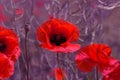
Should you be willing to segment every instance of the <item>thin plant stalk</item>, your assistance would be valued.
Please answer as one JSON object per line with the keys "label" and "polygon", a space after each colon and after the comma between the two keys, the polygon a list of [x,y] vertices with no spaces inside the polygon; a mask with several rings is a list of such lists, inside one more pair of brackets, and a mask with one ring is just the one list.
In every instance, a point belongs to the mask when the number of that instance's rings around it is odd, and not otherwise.
{"label": "thin plant stalk", "polygon": [[26,80],[29,80],[29,65],[28,56],[27,43],[28,30],[25,29],[25,51],[26,63]]}
{"label": "thin plant stalk", "polygon": [[95,72],[95,80],[99,80],[98,68],[96,65]]}

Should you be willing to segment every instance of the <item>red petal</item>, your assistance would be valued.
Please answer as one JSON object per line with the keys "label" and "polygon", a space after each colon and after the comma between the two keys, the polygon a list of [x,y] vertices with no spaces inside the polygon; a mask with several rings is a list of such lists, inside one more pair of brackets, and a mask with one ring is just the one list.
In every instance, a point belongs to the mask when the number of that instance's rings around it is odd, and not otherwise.
{"label": "red petal", "polygon": [[[101,51],[106,55],[110,56],[111,52],[111,49],[108,45],[104,44],[98,44],[99,47],[98,47],[100,51]],[[96,45],[97,45],[97,44],[96,43]]]}
{"label": "red petal", "polygon": [[16,47],[13,51],[12,53],[14,54],[10,56],[11,60],[15,62],[18,58],[20,55],[20,48],[18,47]]}
{"label": "red petal", "polygon": [[[107,45],[103,44],[92,44],[84,48],[84,52],[88,54],[92,60],[97,62],[101,60],[102,59],[104,55],[109,56],[111,52],[110,46],[109,48]],[[100,55],[102,56],[99,56]]]}
{"label": "red petal", "polygon": [[36,32],[37,36],[37,39],[42,42],[45,43],[49,42],[50,44],[49,40],[50,30],[49,26],[42,24],[44,25],[40,26],[37,30],[37,34]]}
{"label": "red petal", "polygon": [[117,60],[113,58],[108,58],[110,59],[106,59],[106,63],[100,62],[98,64],[99,71],[104,75],[105,75],[111,72],[112,70],[113,72],[114,67],[115,69],[118,64],[118,61]]}
{"label": "red petal", "polygon": [[75,60],[78,67],[81,71],[87,72],[91,71],[96,64],[95,61],[94,63],[92,59],[91,61],[91,59],[87,54],[82,51],[80,51],[76,56]]}
{"label": "red petal", "polygon": [[[103,80],[120,80],[120,62],[117,63],[112,65],[113,67],[110,66],[110,70],[108,70],[107,74],[104,75]],[[108,66],[108,68],[109,68],[109,67]]]}
{"label": "red petal", "polygon": [[4,78],[8,78],[13,74],[14,70],[14,63],[9,60],[5,55],[1,54],[0,55],[0,79]]}
{"label": "red petal", "polygon": [[78,44],[68,44],[65,46],[60,46],[56,47],[58,46],[48,47],[47,45],[43,45],[43,47],[48,49],[48,50],[59,53],[69,53],[74,52],[80,49],[80,45]]}
{"label": "red petal", "polygon": [[2,26],[0,26],[0,39],[7,37],[11,37],[17,40],[18,40],[17,36],[13,31],[13,30],[8,29]]}

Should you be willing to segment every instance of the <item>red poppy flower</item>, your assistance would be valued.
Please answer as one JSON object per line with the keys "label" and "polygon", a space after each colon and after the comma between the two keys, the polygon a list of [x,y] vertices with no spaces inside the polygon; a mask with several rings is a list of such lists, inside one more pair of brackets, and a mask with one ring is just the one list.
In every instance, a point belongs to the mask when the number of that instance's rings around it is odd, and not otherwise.
{"label": "red poppy flower", "polygon": [[41,25],[37,30],[37,39],[41,42],[43,43],[41,44],[42,46],[43,47],[52,51],[57,52],[62,52],[64,53],[73,52],[79,49],[81,47],[79,46],[81,45],[77,44],[70,43],[76,41],[77,41],[79,37],[79,33],[78,28],[74,25],[66,21],[58,19],[52,19],[48,21]]}
{"label": "red poppy flower", "polygon": [[18,41],[18,37],[16,35],[13,31],[1,26],[0,27],[0,78],[6,78],[10,77],[13,73],[13,69],[14,65],[13,67],[15,61],[17,60],[20,54],[20,50]]}
{"label": "red poppy flower", "polygon": [[104,64],[106,63],[110,61],[108,60],[112,58],[108,57],[110,56],[111,50],[107,45],[103,44],[92,44],[83,48],[81,48],[81,49],[77,55],[75,59],[78,67],[79,69],[85,72],[88,72],[92,70],[95,65],[99,64],[98,67],[101,63]]}
{"label": "red poppy flower", "polygon": [[19,57],[20,53],[20,51],[18,39],[17,35],[11,30],[8,29],[1,26],[0,27],[0,54],[4,54],[5,56],[10,57],[8,58],[14,61]]}

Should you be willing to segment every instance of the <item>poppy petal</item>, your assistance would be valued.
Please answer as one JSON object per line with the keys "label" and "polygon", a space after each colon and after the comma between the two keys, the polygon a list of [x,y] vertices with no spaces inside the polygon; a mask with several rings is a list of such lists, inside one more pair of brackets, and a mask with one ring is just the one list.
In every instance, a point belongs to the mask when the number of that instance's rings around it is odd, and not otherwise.
{"label": "poppy petal", "polygon": [[99,71],[104,75],[105,75],[111,72],[115,69],[118,64],[118,60],[117,60],[113,58],[109,58],[109,61],[108,59],[106,63],[100,62],[98,64]]}
{"label": "poppy petal", "polygon": [[[113,66],[112,67],[110,66],[110,70],[109,69],[107,70],[108,71],[107,74],[104,75],[103,80],[120,80],[120,62],[117,63],[116,64],[113,64]],[[109,68],[109,67],[108,68]]]}
{"label": "poppy petal", "polygon": [[54,46],[53,47],[49,47],[45,45],[42,47],[46,48],[51,51],[59,53],[69,53],[74,52],[78,50],[79,50],[80,46],[79,44],[67,44],[66,46],[62,47],[63,46],[58,47]]}
{"label": "poppy petal", "polygon": [[101,58],[98,56],[100,55],[104,54],[102,55],[108,55],[108,57],[111,53],[111,48],[104,44],[92,44],[88,46],[88,50],[89,50],[88,54],[91,58],[92,59],[95,61],[99,61]]}
{"label": "poppy petal", "polygon": [[2,26],[0,26],[0,39],[7,37],[11,37],[17,40],[18,40],[17,36],[13,31],[13,30],[8,29]]}
{"label": "poppy petal", "polygon": [[13,51],[12,53],[14,54],[10,56],[11,60],[15,62],[18,58],[20,55],[20,48],[18,47],[16,47]]}
{"label": "poppy petal", "polygon": [[[42,42],[47,42],[49,38],[48,36],[49,36],[46,30],[45,29],[45,28],[48,30],[50,29],[47,29],[46,27],[41,27],[37,29],[37,39],[41,41]],[[40,35],[40,36],[39,37],[39,35]]]}
{"label": "poppy petal", "polygon": [[80,70],[84,72],[88,72],[91,71],[96,64],[95,61],[94,63],[92,59],[91,61],[91,58],[85,53],[81,51],[76,55],[75,59],[77,66]]}

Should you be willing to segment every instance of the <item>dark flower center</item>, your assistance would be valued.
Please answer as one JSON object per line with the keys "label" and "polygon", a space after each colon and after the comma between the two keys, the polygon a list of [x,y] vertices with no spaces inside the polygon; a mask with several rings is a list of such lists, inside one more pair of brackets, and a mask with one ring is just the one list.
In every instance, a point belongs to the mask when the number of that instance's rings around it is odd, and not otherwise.
{"label": "dark flower center", "polygon": [[66,37],[65,37],[62,35],[53,35],[50,37],[50,41],[51,43],[57,45],[55,46],[60,46],[62,43],[66,42]]}
{"label": "dark flower center", "polygon": [[5,43],[1,42],[0,43],[0,52],[4,52],[6,48],[7,47]]}

